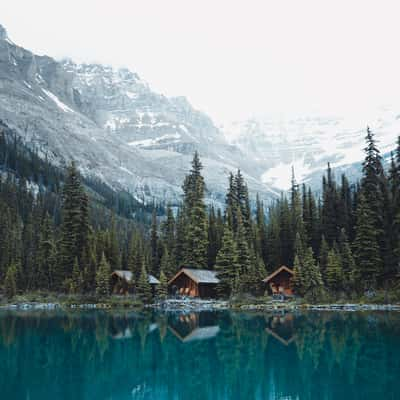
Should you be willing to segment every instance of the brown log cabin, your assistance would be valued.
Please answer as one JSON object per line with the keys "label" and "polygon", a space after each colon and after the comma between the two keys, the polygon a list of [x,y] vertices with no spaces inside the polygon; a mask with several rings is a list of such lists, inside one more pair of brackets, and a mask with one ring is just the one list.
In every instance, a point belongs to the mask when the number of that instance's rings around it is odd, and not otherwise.
{"label": "brown log cabin", "polygon": [[279,294],[287,296],[291,296],[294,294],[291,283],[294,274],[293,270],[285,266],[282,266],[279,268],[262,281],[267,284],[269,288],[273,295]]}
{"label": "brown log cabin", "polygon": [[[134,293],[134,281],[132,272],[128,270],[114,270],[111,275],[111,285],[113,294],[126,295],[130,293]],[[151,286],[153,294],[154,296],[156,286],[159,284],[159,280],[152,275],[148,274],[148,280]]]}
{"label": "brown log cabin", "polygon": [[216,297],[216,286],[219,282],[215,271],[202,269],[182,268],[168,283],[170,293],[184,296],[206,298],[212,298]]}

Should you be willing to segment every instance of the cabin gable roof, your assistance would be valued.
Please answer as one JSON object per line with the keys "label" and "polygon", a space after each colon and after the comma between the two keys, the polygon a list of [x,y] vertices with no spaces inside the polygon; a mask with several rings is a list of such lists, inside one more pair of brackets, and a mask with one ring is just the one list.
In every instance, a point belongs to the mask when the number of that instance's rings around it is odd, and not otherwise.
{"label": "cabin gable roof", "polygon": [[[111,273],[112,277],[114,275],[124,280],[128,283],[134,282],[133,281],[133,274],[131,271],[127,270],[116,270]],[[159,280],[152,275],[150,274],[148,274],[148,280],[150,284],[158,284],[160,283]]]}
{"label": "cabin gable roof", "polygon": [[291,269],[285,266],[282,266],[276,270],[264,279],[263,282],[267,283],[271,280],[276,276],[285,271],[291,275],[293,276],[294,275],[294,271]]}
{"label": "cabin gable roof", "polygon": [[221,281],[217,277],[217,272],[215,271],[203,269],[182,268],[167,284],[171,284],[177,278],[182,274],[186,275],[191,279],[198,284],[202,283],[211,284],[217,284]]}

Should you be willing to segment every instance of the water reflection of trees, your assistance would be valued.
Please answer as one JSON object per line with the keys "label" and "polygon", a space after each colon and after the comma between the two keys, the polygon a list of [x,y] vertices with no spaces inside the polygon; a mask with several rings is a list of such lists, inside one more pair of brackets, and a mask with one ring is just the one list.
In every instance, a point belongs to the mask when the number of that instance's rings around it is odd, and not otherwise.
{"label": "water reflection of trees", "polygon": [[400,375],[400,316],[396,314],[310,314],[297,316],[235,313],[212,313],[177,315],[143,314],[124,313],[111,315],[104,312],[50,315],[46,313],[0,314],[0,384],[3,398],[58,399],[260,399],[268,398],[309,399],[353,399],[398,398],[397,380]]}

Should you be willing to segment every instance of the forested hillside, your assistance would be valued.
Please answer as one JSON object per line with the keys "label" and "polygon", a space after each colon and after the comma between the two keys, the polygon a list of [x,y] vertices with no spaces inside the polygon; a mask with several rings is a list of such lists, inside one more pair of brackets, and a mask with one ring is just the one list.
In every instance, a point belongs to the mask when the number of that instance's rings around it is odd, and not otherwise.
{"label": "forested hillside", "polygon": [[6,126],[2,125],[0,139],[0,277],[6,297],[29,291],[37,291],[106,296],[111,293],[110,276],[112,271],[122,269],[132,271],[136,297],[145,302],[152,301],[147,276],[149,272],[160,280],[157,296],[166,296],[166,283],[181,266],[215,269],[220,280],[218,291],[221,298],[245,294],[262,295],[265,289],[261,279],[281,265],[293,266],[295,273],[293,284],[296,293],[313,301],[325,298],[350,298],[366,294],[372,295],[378,290],[396,289],[399,285],[400,227],[400,139],[389,170],[385,171],[372,131],[367,130],[363,177],[358,184],[351,185],[344,174],[337,183],[329,166],[322,181],[322,194],[319,198],[304,184],[300,187],[296,182],[294,170],[290,193],[267,205],[256,199],[256,209],[252,211],[246,183],[240,171],[229,176],[225,210],[217,209],[205,203],[206,183],[202,175],[202,165],[198,153],[194,155],[192,166],[183,183],[183,199],[178,211],[167,206],[165,212],[161,206],[140,204],[127,193],[118,194],[104,184],[82,180],[74,163],[60,171],[26,148]]}

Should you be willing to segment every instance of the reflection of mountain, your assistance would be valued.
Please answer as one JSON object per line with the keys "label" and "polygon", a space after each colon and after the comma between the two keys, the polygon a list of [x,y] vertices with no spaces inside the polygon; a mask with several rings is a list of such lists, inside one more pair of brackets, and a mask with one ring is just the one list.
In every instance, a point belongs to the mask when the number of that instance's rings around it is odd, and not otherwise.
{"label": "reflection of mountain", "polygon": [[181,341],[185,343],[195,341],[211,339],[217,336],[220,330],[219,326],[213,324],[212,313],[192,313],[190,314],[183,314],[173,318],[168,321],[168,327],[172,334],[178,338]]}
{"label": "reflection of mountain", "polygon": [[273,316],[268,319],[268,325],[266,328],[266,332],[277,340],[284,345],[287,346],[294,341],[295,337],[294,333],[293,320],[294,318],[292,314],[285,314],[282,316]]}

